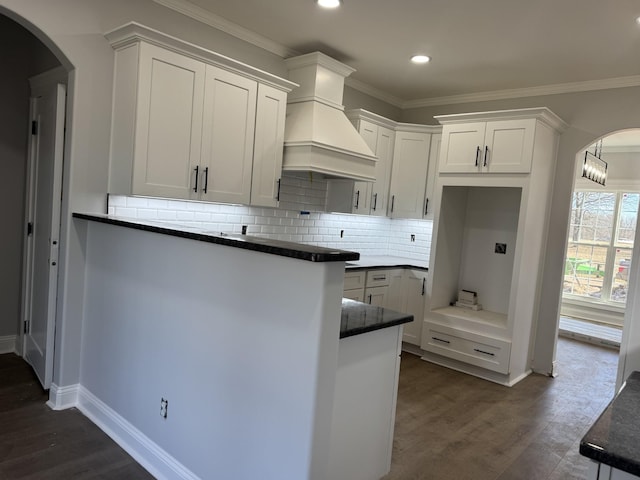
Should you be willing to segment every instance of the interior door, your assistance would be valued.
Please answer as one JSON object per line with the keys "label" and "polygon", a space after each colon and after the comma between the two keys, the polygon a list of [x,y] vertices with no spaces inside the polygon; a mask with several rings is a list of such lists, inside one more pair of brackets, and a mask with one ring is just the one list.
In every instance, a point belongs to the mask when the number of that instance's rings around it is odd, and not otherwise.
{"label": "interior door", "polygon": [[29,228],[28,228],[25,308],[24,357],[33,368],[44,388],[48,389],[52,382],[58,263],[64,134],[66,86],[62,84],[53,84],[31,99],[32,130],[30,150],[28,209]]}

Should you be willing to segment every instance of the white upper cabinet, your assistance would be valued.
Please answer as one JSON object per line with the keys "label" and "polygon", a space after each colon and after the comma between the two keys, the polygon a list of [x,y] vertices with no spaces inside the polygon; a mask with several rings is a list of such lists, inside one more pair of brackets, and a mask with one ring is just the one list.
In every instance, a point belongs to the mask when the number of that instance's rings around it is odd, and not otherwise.
{"label": "white upper cabinet", "polygon": [[391,218],[414,218],[419,219],[423,217],[429,157],[431,134],[413,128],[406,130],[397,130],[396,134],[391,177],[390,194],[388,210]]}
{"label": "white upper cabinet", "polygon": [[200,186],[201,200],[246,204],[250,203],[256,109],[257,89],[257,82],[219,68],[207,65],[206,72],[202,142],[202,151],[200,165],[202,179]]}
{"label": "white upper cabinet", "polygon": [[425,219],[433,219],[434,215],[434,192],[435,182],[438,172],[438,162],[441,145],[442,135],[441,133],[433,133],[431,137],[431,141],[429,157],[429,165],[427,174],[427,178],[423,217]]}
{"label": "white upper cabinet", "polygon": [[[134,156],[136,160],[133,165],[132,193],[188,199],[192,196],[192,187],[195,180],[194,170],[200,163],[202,122],[204,99],[205,67],[203,63],[152,45],[142,44],[139,51],[138,110],[145,113],[135,116]],[[122,53],[128,58],[122,60],[129,62],[136,51],[128,50]],[[116,75],[124,73],[121,68],[116,71]],[[124,84],[127,79],[116,79]]]}
{"label": "white upper cabinet", "polygon": [[109,188],[109,193],[142,195],[269,206],[277,206],[282,163],[286,94],[297,85],[215,53],[181,41],[137,24],[129,24],[105,35],[116,51]]}
{"label": "white upper cabinet", "polygon": [[444,123],[439,168],[439,173],[529,173],[532,167],[533,149],[537,122],[535,118],[521,119],[516,118],[502,120],[453,123],[447,123],[452,116],[436,117]]}
{"label": "white upper cabinet", "polygon": [[281,176],[283,156],[284,126],[286,110],[287,96],[286,92],[263,84],[259,84],[257,102],[255,132],[253,170],[251,192],[251,204],[258,206],[276,207],[279,201]]}

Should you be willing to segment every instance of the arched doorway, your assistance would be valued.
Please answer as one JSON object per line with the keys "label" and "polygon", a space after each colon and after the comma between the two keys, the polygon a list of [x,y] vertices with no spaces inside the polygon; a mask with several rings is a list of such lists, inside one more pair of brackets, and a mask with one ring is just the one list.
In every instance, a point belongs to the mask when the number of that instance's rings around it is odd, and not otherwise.
{"label": "arched doorway", "polygon": [[[630,277],[631,260],[638,257],[639,246],[635,239],[640,195],[640,129],[630,129],[610,133],[598,139],[579,151],[576,158],[570,209],[569,213],[560,309],[560,333],[585,341],[614,347],[622,343],[623,324],[633,316],[633,306],[626,303],[631,289],[637,289]],[[598,158],[605,162],[600,165],[607,169],[606,179],[583,172],[585,159],[599,163]],[[625,355],[625,348],[624,344],[620,348],[621,358]]]}
{"label": "arched doorway", "polygon": [[[30,326],[24,323],[31,313],[25,311],[22,296],[25,292],[25,282],[27,267],[23,262],[23,255],[35,229],[39,227],[38,236],[48,243],[51,238],[51,225],[43,224],[40,220],[46,217],[45,210],[60,204],[60,194],[40,195],[39,204],[32,209],[34,215],[29,215],[28,206],[36,191],[45,191],[41,188],[53,183],[53,178],[48,178],[41,167],[39,189],[29,183],[29,176],[37,171],[29,168],[30,145],[42,138],[49,125],[42,125],[46,130],[39,132],[35,126],[30,132],[31,110],[30,102],[35,103],[44,98],[42,94],[30,89],[29,79],[56,68],[66,75],[56,55],[50,49],[18,22],[0,13],[0,58],[5,69],[0,81],[3,113],[0,123],[4,124],[0,132],[0,145],[2,150],[0,169],[0,201],[6,230],[0,241],[0,253],[3,269],[0,278],[3,287],[0,292],[0,352],[14,351],[24,355],[23,338],[31,333]],[[48,373],[40,379],[47,389],[51,381],[53,345],[51,334],[48,340],[50,346],[47,365]],[[36,280],[51,277],[51,271],[37,262],[32,270],[32,278]],[[48,146],[39,142],[38,154],[43,158]],[[34,225],[35,213],[39,209],[38,222]],[[56,291],[54,286],[50,291],[54,299]]]}

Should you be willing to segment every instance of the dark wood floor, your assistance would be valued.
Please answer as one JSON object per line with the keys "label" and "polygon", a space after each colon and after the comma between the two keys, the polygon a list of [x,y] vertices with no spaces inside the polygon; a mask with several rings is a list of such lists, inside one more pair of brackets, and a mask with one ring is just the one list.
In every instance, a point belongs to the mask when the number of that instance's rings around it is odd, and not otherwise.
{"label": "dark wood floor", "polygon": [[[425,362],[412,355],[404,354],[401,369],[392,470],[385,480],[495,480],[561,480],[585,478],[587,460],[578,454],[578,442],[586,430],[604,408],[613,394],[618,356],[616,351],[561,338],[558,347],[559,378],[532,375],[510,389]],[[44,404],[47,398],[26,363],[16,355],[0,355],[0,480],[33,479],[148,479],[153,478],[129,456],[77,410],[52,411]]]}
{"label": "dark wood floor", "polygon": [[513,387],[508,388],[427,363],[412,355],[403,354],[400,378],[392,468],[385,480],[431,479],[436,480],[562,480],[586,478],[588,460],[578,454],[579,441],[613,396],[617,371],[618,351],[560,338],[557,357],[560,375],[556,378],[531,375]]}
{"label": "dark wood floor", "polygon": [[52,411],[45,404],[48,398],[27,364],[18,356],[11,354],[0,355],[0,479],[5,480],[111,479],[153,479],[150,475],[98,428],[77,410]]}

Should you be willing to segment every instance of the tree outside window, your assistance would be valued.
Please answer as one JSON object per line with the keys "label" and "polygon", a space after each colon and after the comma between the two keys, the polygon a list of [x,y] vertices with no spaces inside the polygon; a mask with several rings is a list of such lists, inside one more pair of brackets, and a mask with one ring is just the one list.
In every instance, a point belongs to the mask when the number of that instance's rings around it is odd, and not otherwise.
{"label": "tree outside window", "polygon": [[564,292],[565,297],[581,298],[603,303],[625,304],[628,285],[628,278],[638,213],[640,194],[635,192],[593,191],[577,190],[573,194],[567,255],[565,263]]}

